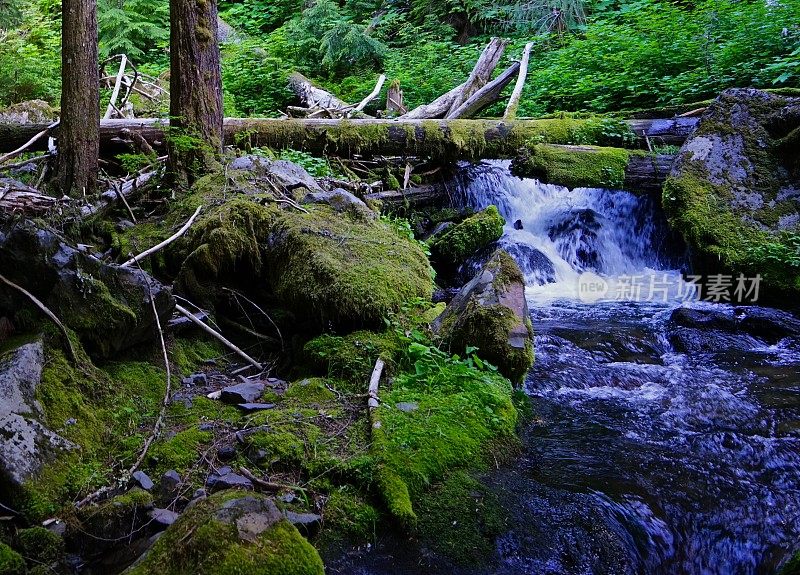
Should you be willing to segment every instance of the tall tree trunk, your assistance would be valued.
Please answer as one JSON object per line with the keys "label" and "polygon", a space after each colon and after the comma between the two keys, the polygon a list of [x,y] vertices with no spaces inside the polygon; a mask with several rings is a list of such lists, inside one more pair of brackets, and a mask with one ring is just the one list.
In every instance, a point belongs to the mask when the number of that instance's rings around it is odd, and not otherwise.
{"label": "tall tree trunk", "polygon": [[98,171],[100,111],[99,106],[99,74],[96,0],[63,0],[62,17],[62,71],[61,120],[58,132],[58,161],[57,182],[63,194],[74,196],[92,193],[96,190]]}
{"label": "tall tree trunk", "polygon": [[171,131],[168,145],[171,170],[179,183],[189,185],[196,179],[218,167],[222,151],[222,90],[219,47],[217,41],[217,0],[170,0],[170,103]]}

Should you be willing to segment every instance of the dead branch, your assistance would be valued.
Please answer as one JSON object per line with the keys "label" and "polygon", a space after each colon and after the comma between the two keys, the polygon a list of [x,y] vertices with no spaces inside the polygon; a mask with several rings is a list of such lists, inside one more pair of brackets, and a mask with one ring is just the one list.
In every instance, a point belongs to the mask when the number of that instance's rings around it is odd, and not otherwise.
{"label": "dead branch", "polygon": [[160,243],[146,250],[140,254],[123,263],[120,267],[125,268],[141,260],[168,245],[183,235],[191,226],[199,214],[203,206],[198,206],[194,213],[179,231]]}
{"label": "dead branch", "polygon": [[517,74],[521,64],[515,62],[494,80],[485,85],[474,93],[458,107],[447,115],[447,119],[469,118],[498,100],[503,90]]}
{"label": "dead branch", "polygon": [[524,48],[519,70],[519,74],[514,88],[508,102],[503,118],[504,120],[509,121],[516,119],[516,114],[524,86],[526,81],[530,57],[530,53],[534,44],[533,42],[528,42]]}
{"label": "dead branch", "polygon": [[380,92],[386,79],[386,75],[381,74],[372,92],[358,104],[355,108],[355,112],[361,112],[366,106],[370,102],[376,98]]}
{"label": "dead branch", "polygon": [[378,358],[376,361],[375,366],[371,375],[368,391],[368,407],[371,414],[373,410],[379,406],[378,391],[379,382],[385,365],[384,359]]}
{"label": "dead branch", "polygon": [[250,364],[259,370],[263,370],[263,366],[249,355],[227,339],[222,334],[211,328],[194,316],[189,310],[178,304],[176,304],[175,309],[203,330],[217,339],[232,351],[244,359]]}
{"label": "dead branch", "polygon": [[127,63],[127,56],[123,53],[120,58],[120,64],[116,79],[109,103],[102,119],[110,119],[115,109],[116,100],[117,100],[121,86],[122,81]]}
{"label": "dead branch", "polygon": [[60,121],[60,120],[51,124],[36,134],[20,147],[12,151],[0,156],[0,164],[19,155],[42,138],[50,134],[53,129],[57,127]]}

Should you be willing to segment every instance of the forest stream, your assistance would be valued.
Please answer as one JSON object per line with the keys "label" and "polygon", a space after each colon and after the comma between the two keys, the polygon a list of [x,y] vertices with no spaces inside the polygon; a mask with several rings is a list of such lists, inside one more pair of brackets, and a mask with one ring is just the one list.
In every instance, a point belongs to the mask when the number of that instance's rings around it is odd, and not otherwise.
{"label": "forest stream", "polygon": [[[503,161],[464,166],[456,182],[457,198],[475,209],[497,204],[508,225],[499,243],[515,257],[526,277],[528,302],[535,331],[536,360],[526,379],[526,392],[534,399],[535,416],[522,430],[523,454],[509,465],[499,466],[483,478],[512,515],[511,529],[499,538],[492,573],[517,574],[651,573],[740,574],[773,573],[800,534],[800,441],[795,432],[800,418],[800,343],[797,318],[786,312],[753,305],[744,307],[701,301],[680,275],[684,248],[670,236],[655,203],[646,197],[595,189],[568,189],[510,177]],[[413,552],[387,542],[359,560],[348,559],[333,572],[382,573],[461,572],[451,566],[442,567],[424,551]],[[651,275],[662,289],[621,298],[614,286],[638,278],[648,288]],[[585,281],[604,280],[610,289],[601,301],[586,301]]]}

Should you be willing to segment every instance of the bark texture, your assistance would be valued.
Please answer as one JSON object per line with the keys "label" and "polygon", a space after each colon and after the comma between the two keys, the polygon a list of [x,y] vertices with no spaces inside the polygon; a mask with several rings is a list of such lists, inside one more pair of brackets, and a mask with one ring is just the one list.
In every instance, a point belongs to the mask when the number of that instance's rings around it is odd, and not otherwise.
{"label": "bark texture", "polygon": [[216,40],[218,31],[217,0],[170,0],[170,112],[172,129],[168,143],[171,170],[179,182],[189,184],[198,177],[214,169],[221,157],[223,137],[222,93],[219,46]]}
{"label": "bark texture", "polygon": [[58,132],[58,165],[56,181],[62,193],[73,197],[95,193],[98,171],[100,114],[99,103],[99,80],[96,0],[64,0],[62,10],[62,67],[61,122]]}

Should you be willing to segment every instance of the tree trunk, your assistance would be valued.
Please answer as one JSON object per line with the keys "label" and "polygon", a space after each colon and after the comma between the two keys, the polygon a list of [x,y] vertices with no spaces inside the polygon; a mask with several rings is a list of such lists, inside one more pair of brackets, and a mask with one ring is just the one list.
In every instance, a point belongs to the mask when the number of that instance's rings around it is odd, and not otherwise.
{"label": "tree trunk", "polygon": [[[381,155],[443,157],[453,153],[466,157],[471,153],[483,158],[504,157],[515,154],[517,149],[539,141],[561,144],[568,144],[576,133],[585,133],[597,127],[597,122],[591,119],[548,119],[507,122],[496,120],[363,120],[228,118],[224,120],[224,141],[231,145],[244,136],[250,145],[303,150],[313,153],[347,156],[351,153]],[[139,134],[156,150],[163,150],[168,121],[154,119],[114,120],[100,121],[100,142],[102,154],[106,156],[131,149],[124,141],[126,129]],[[697,123],[697,118],[677,119],[631,120],[626,123],[638,135],[633,147],[646,148],[645,134],[653,141],[681,144]],[[14,150],[46,128],[46,124],[0,124],[0,152]],[[47,150],[46,139],[42,138],[30,146],[29,151]]]}
{"label": "tree trunk", "polygon": [[95,193],[98,173],[100,112],[99,103],[99,78],[96,0],[64,0],[62,10],[62,70],[61,121],[58,131],[58,154],[57,183],[62,193],[74,197]]}
{"label": "tree trunk", "polygon": [[171,131],[168,141],[170,169],[177,182],[189,186],[194,180],[218,167],[222,152],[223,135],[222,93],[219,46],[216,39],[218,30],[217,0],[170,0],[170,101]]}

